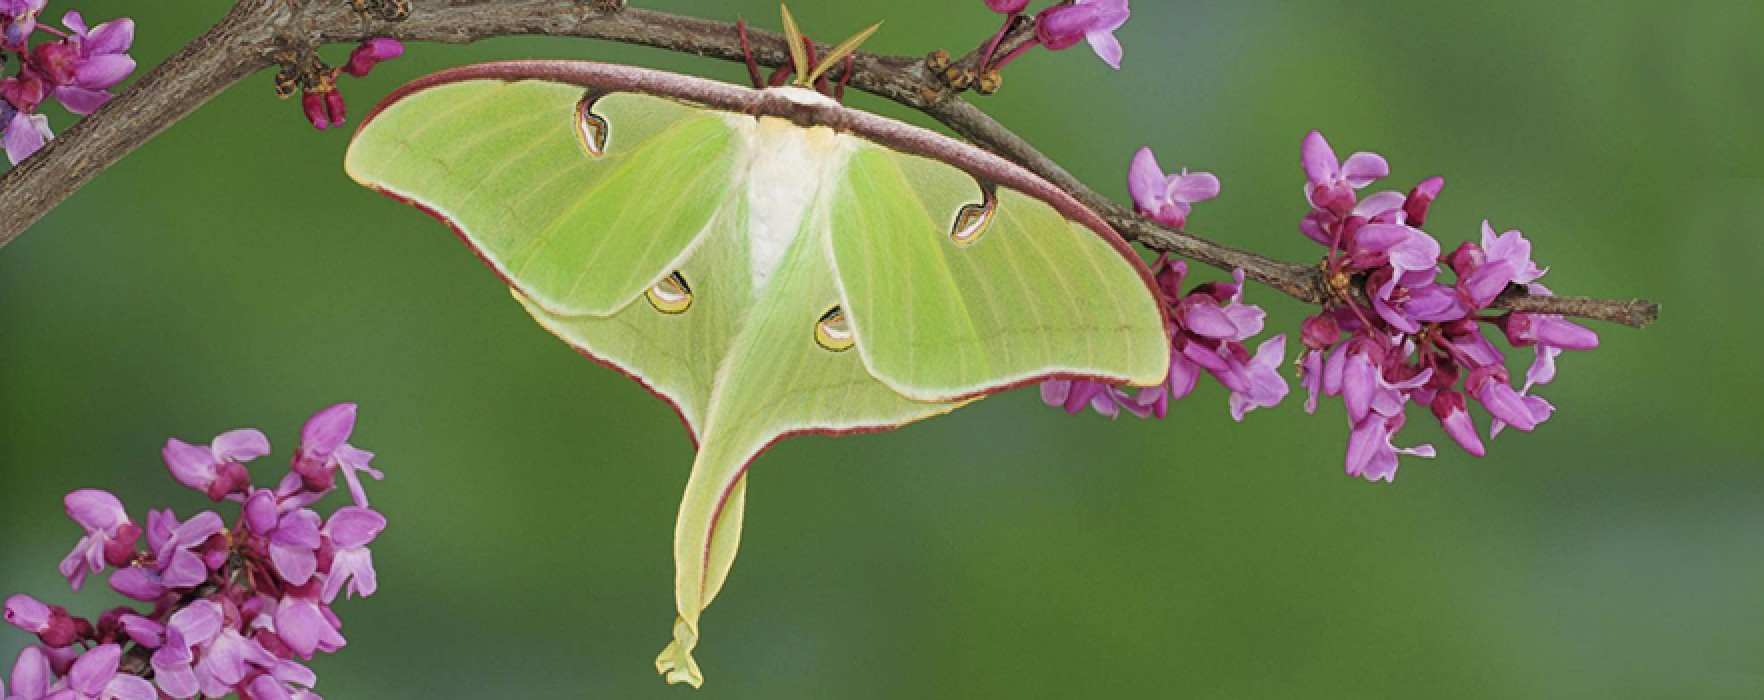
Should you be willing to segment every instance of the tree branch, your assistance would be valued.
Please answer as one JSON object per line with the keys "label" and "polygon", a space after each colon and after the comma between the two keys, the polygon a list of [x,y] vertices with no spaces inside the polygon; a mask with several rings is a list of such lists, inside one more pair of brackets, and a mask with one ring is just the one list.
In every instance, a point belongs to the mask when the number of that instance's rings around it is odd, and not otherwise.
{"label": "tree branch", "polygon": [[[413,0],[409,18],[396,22],[370,20],[355,12],[347,0],[240,0],[224,20],[0,179],[0,209],[9,215],[0,224],[0,247],[7,243],[86,182],[232,84],[276,62],[276,54],[326,43],[352,43],[380,35],[411,41],[466,43],[493,37],[519,35],[570,36],[622,42],[737,62],[745,59],[733,24],[632,8],[605,0]],[[1042,153],[959,95],[943,75],[972,75],[979,61],[972,53],[934,71],[922,59],[861,53],[856,54],[849,85],[926,113],[965,138],[1028,168],[1092,208],[1129,240],[1222,269],[1244,268],[1246,276],[1311,304],[1323,304],[1331,296],[1318,266],[1287,263],[1226,246],[1145,219],[1087,186]],[[1512,288],[1495,301],[1494,308],[1583,317],[1642,328],[1658,318],[1658,305],[1644,300],[1619,301],[1577,297],[1537,297]],[[758,30],[748,32],[756,61],[776,67],[789,61],[783,36]],[[1034,31],[1027,21],[1006,37],[999,51],[1022,45]]]}

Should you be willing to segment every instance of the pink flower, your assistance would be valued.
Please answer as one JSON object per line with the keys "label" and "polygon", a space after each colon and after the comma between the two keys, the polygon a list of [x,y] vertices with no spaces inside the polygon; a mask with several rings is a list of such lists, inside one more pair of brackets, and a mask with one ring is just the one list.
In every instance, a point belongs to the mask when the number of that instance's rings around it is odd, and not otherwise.
{"label": "pink flower", "polygon": [[356,77],[365,77],[378,63],[401,56],[405,48],[398,40],[382,37],[374,37],[363,42],[353,49],[346,64],[342,69],[343,72]]}
{"label": "pink flower", "polygon": [[1312,131],[1305,138],[1302,149],[1302,164],[1309,180],[1305,190],[1306,199],[1314,209],[1329,211],[1338,216],[1345,216],[1352,211],[1356,202],[1356,191],[1389,174],[1389,166],[1383,157],[1369,151],[1352,154],[1345,163],[1339,161],[1332,148],[1320,132]]}
{"label": "pink flower", "polygon": [[321,547],[320,517],[317,513],[306,509],[300,509],[282,516],[274,529],[266,533],[269,537],[269,551],[271,559],[279,574],[290,584],[303,585],[311,580],[318,567],[317,550]]}
{"label": "pink flower", "polygon": [[49,606],[29,596],[20,594],[10,597],[4,602],[3,615],[5,622],[37,636],[40,642],[53,648],[64,648],[73,644],[90,631],[89,623],[71,616],[66,609],[60,606]]}
{"label": "pink flower", "polygon": [[40,45],[33,53],[33,64],[45,73],[55,88],[54,95],[68,110],[77,114],[89,114],[113,97],[108,90],[121,83],[136,68],[136,62],[128,55],[134,35],[134,22],[127,18],[116,19],[88,30],[80,13],[70,10],[62,21],[73,32],[66,41]]}
{"label": "pink flower", "polygon": [[377,577],[370,552],[367,547],[386,527],[387,521],[381,514],[365,508],[355,507],[339,508],[324,526],[322,536],[333,552],[321,597],[326,604],[331,603],[347,587],[350,596],[359,595],[367,598],[377,591]]}
{"label": "pink flower", "polygon": [[81,490],[70,493],[65,499],[66,513],[87,532],[61,564],[60,570],[75,590],[80,590],[87,575],[103,572],[105,565],[124,566],[131,562],[135,556],[134,547],[141,531],[129,518],[119,501],[110,493],[97,490]]}
{"label": "pink flower", "polygon": [[29,37],[36,27],[36,18],[46,5],[47,0],[0,0],[0,49],[17,52],[22,52],[26,47]]}
{"label": "pink flower", "polygon": [[1190,174],[1186,168],[1176,175],[1166,175],[1159,165],[1151,148],[1141,148],[1133,158],[1129,173],[1129,190],[1139,213],[1173,228],[1183,228],[1194,203],[1218,197],[1220,189],[1219,181],[1213,174],[1203,172]]}
{"label": "pink flower", "polygon": [[154,653],[152,660],[156,680],[167,695],[176,698],[191,698],[199,692],[215,697],[227,695],[243,681],[251,669],[271,669],[279,662],[256,641],[245,637],[239,631],[236,609],[230,610],[211,600],[199,600],[172,615],[167,626],[166,644]]}
{"label": "pink flower", "polygon": [[1421,445],[1411,448],[1397,448],[1392,441],[1395,435],[1403,426],[1405,418],[1402,412],[1387,416],[1376,413],[1369,415],[1356,426],[1350,434],[1346,462],[1347,475],[1361,477],[1371,481],[1393,481],[1398,467],[1398,455],[1410,455],[1431,458],[1437,455],[1432,445]]}
{"label": "pink flower", "polygon": [[1036,29],[1039,41],[1050,50],[1064,50],[1083,40],[1088,41],[1096,54],[1112,67],[1119,70],[1123,54],[1122,46],[1113,34],[1131,17],[1127,0],[1075,0],[1075,2],[1058,4],[1045,9],[1036,16]]}
{"label": "pink flower", "polygon": [[0,138],[10,162],[15,165],[42,148],[53,136],[46,116],[39,114],[31,114],[13,107],[10,103],[0,102],[0,127],[5,131]]}
{"label": "pink flower", "polygon": [[253,429],[241,429],[227,432],[218,436],[206,447],[187,444],[174,438],[168,439],[161,456],[174,477],[184,485],[207,494],[211,500],[219,501],[227,497],[240,495],[250,484],[249,476],[242,464],[268,454],[270,447],[267,437],[260,431]]}
{"label": "pink flower", "polygon": [[362,472],[377,480],[383,479],[383,474],[369,466],[373,453],[353,447],[346,442],[353,429],[357,406],[352,403],[342,403],[327,407],[309,419],[302,430],[302,442],[293,464],[293,470],[305,483],[307,487],[316,491],[327,491],[334,488],[336,473],[341,470],[356,505],[365,509],[369,504],[357,472]]}
{"label": "pink flower", "polygon": [[292,587],[278,603],[273,616],[274,632],[294,653],[304,659],[309,659],[317,652],[331,653],[346,645],[346,640],[339,632],[340,624],[327,606],[321,603],[317,583],[304,586]]}
{"label": "pink flower", "polygon": [[1042,382],[1040,389],[1043,402],[1050,406],[1062,407],[1070,414],[1076,415],[1088,407],[1109,418],[1117,418],[1122,408],[1135,416],[1146,417],[1148,412],[1143,405],[1116,386],[1091,380],[1071,380],[1055,379]]}

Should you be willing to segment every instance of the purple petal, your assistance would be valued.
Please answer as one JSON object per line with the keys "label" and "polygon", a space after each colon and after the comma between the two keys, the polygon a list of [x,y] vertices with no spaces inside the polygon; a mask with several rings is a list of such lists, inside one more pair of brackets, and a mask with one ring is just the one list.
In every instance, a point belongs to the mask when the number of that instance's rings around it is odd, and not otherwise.
{"label": "purple petal", "polygon": [[219,515],[211,511],[202,511],[175,529],[170,542],[175,542],[178,546],[187,548],[200,544],[212,536],[220,533],[224,528],[224,522]]}
{"label": "purple petal", "polygon": [[172,615],[168,623],[168,629],[177,632],[182,639],[193,645],[206,645],[221,632],[224,622],[224,616],[219,604],[209,600],[199,600]]}
{"label": "purple petal", "polygon": [[1583,351],[1597,348],[1600,341],[1596,332],[1556,316],[1541,316],[1535,319],[1533,331],[1536,335],[1539,344],[1569,350]]}
{"label": "purple petal", "polygon": [[1130,196],[1141,211],[1151,213],[1159,211],[1167,202],[1166,176],[1160,167],[1152,150],[1148,146],[1137,151],[1131,162],[1128,177]]}
{"label": "purple petal", "polygon": [[1470,454],[1479,457],[1485,456],[1486,449],[1479,435],[1475,424],[1468,412],[1460,411],[1449,415],[1441,422],[1446,433],[1464,449]]}
{"label": "purple petal", "polygon": [[269,532],[275,528],[279,521],[278,504],[274,494],[266,489],[260,489],[253,492],[246,502],[244,509],[246,525],[252,532],[261,534]]}
{"label": "purple petal", "polygon": [[238,683],[248,671],[244,650],[239,633],[230,629],[224,629],[208,648],[197,665],[198,676],[207,675],[222,684],[230,686]]}
{"label": "purple petal", "polygon": [[77,86],[91,90],[106,90],[119,84],[133,72],[136,66],[135,60],[126,54],[108,54],[91,56],[80,62],[76,68],[74,76]]}
{"label": "purple petal", "polygon": [[140,677],[127,674],[118,674],[107,686],[105,692],[105,700],[158,700],[159,694],[151,683]]}
{"label": "purple petal", "polygon": [[[331,574],[327,577],[321,598],[327,602],[334,600],[342,590],[346,581],[350,582],[349,590],[351,595],[372,596],[377,590],[377,575],[373,566],[371,553],[365,549],[353,549],[338,552],[335,557]],[[1142,418],[1149,414],[1149,410],[1130,401],[1120,401],[1119,403]]]}
{"label": "purple petal", "polygon": [[1238,328],[1221,308],[1211,303],[1197,303],[1186,306],[1182,320],[1185,327],[1190,331],[1196,334],[1216,339],[1237,339]]}
{"label": "purple petal", "polygon": [[309,582],[316,571],[317,559],[313,548],[297,547],[275,544],[269,546],[272,562],[283,579],[296,586],[303,585]]}
{"label": "purple petal", "polygon": [[1354,215],[1371,219],[1401,209],[1407,198],[1402,193],[1394,191],[1382,191],[1362,199],[1355,207],[1353,211]]}
{"label": "purple petal", "polygon": [[1345,461],[1346,473],[1351,476],[1362,476],[1373,480],[1368,471],[1378,453],[1389,448],[1385,418],[1374,416],[1364,420],[1358,421],[1349,436]]}
{"label": "purple petal", "polygon": [[1386,285],[1385,289],[1380,294],[1372,296],[1371,301],[1374,308],[1378,315],[1396,329],[1405,333],[1414,333],[1420,330],[1419,322],[1400,309],[1386,301],[1391,285]]}
{"label": "purple petal", "polygon": [[89,54],[117,54],[130,50],[135,31],[135,25],[132,19],[121,18],[100,25],[86,36],[83,50]]}
{"label": "purple petal", "polygon": [[251,682],[248,687],[250,695],[254,700],[292,700],[292,696],[288,692],[284,684],[271,675],[260,675]]}
{"label": "purple petal", "polygon": [[278,607],[275,617],[277,635],[287,644],[290,649],[303,658],[311,658],[314,652],[322,648],[341,648],[346,642],[329,623],[315,602],[293,599],[287,599]]}
{"label": "purple petal", "polygon": [[287,546],[315,549],[321,545],[320,534],[321,520],[318,514],[310,510],[303,509],[288,514],[283,517],[271,538],[271,543]]}
{"label": "purple petal", "polygon": [[1536,427],[1537,422],[1525,400],[1504,381],[1491,379],[1484,383],[1477,396],[1491,415],[1499,420],[1520,430],[1529,432]]}
{"label": "purple petal", "polygon": [[106,644],[86,652],[74,664],[67,679],[69,686],[75,690],[89,697],[97,697],[102,693],[111,680],[117,675],[118,665],[121,659],[121,646],[114,644]]}
{"label": "purple petal", "polygon": [[1467,316],[1468,310],[1462,306],[1453,290],[1442,285],[1428,285],[1411,289],[1409,301],[1404,306],[1409,315],[1421,321],[1430,322],[1443,322],[1456,320]]}
{"label": "purple petal", "polygon": [[1259,306],[1251,305],[1237,304],[1223,310],[1236,330],[1235,340],[1245,340],[1261,333],[1265,326],[1266,311]]}
{"label": "purple petal", "polygon": [[115,96],[102,89],[91,89],[70,84],[57,87],[54,92],[55,99],[71,112],[82,115],[89,114],[105,104]]}
{"label": "purple petal", "polygon": [[153,659],[155,680],[163,692],[170,697],[185,700],[194,697],[200,690],[199,681],[187,660],[182,663],[162,663],[157,652]]}
{"label": "purple petal", "polygon": [[1049,406],[1063,407],[1071,388],[1072,381],[1066,380],[1056,380],[1043,381],[1040,386],[1040,392],[1043,402]]}
{"label": "purple petal", "polygon": [[357,406],[353,403],[341,403],[325,408],[313,416],[303,425],[301,450],[311,454],[328,456],[345,443],[352,432],[356,416]]}
{"label": "purple petal", "polygon": [[1097,31],[1113,31],[1123,25],[1130,17],[1129,0],[1076,0],[1076,4],[1094,7],[1097,11],[1093,25]]}
{"label": "purple petal", "polygon": [[96,531],[110,531],[128,521],[128,517],[121,503],[114,495],[102,490],[86,489],[72,492],[65,497],[64,502],[67,514],[89,532]]}
{"label": "purple petal", "polygon": [[1357,424],[1365,420],[1371,412],[1371,406],[1374,393],[1378,388],[1379,379],[1378,371],[1364,354],[1356,354],[1347,359],[1343,377],[1342,394],[1351,421]]}
{"label": "purple petal", "polygon": [[48,627],[53,612],[50,607],[27,595],[19,594],[7,598],[2,612],[4,621],[24,631],[34,634],[40,633]]}
{"label": "purple petal", "polygon": [[1115,70],[1120,70],[1124,53],[1123,48],[1118,39],[1113,33],[1112,27],[1109,31],[1094,31],[1086,33],[1086,38],[1095,53],[1107,64]]}
{"label": "purple petal", "polygon": [[13,697],[22,700],[39,700],[46,696],[54,679],[50,662],[41,650],[34,646],[28,646],[19,654],[12,671],[11,677]]}
{"label": "purple petal", "polygon": [[62,19],[62,24],[70,29],[75,36],[85,37],[88,33],[88,29],[83,19],[83,15],[78,11],[70,11],[65,13]]}
{"label": "purple petal", "polygon": [[1431,236],[1417,229],[1406,227],[1410,234],[1405,241],[1390,249],[1390,259],[1392,266],[1405,271],[1428,270],[1436,268],[1441,250],[1440,244]]}
{"label": "purple petal", "polygon": [[1203,201],[1217,197],[1220,191],[1220,183],[1216,175],[1206,172],[1176,174],[1170,178],[1167,189],[1169,198],[1175,201],[1191,203]]}
{"label": "purple petal", "polygon": [[123,629],[130,639],[149,649],[156,649],[163,645],[165,637],[165,627],[160,623],[135,614],[126,614],[121,617],[120,621]]}
{"label": "purple petal", "polygon": [[1167,390],[1167,400],[1179,400],[1191,394],[1197,386],[1201,368],[1194,362],[1184,355],[1177,354],[1173,355],[1166,384]]}
{"label": "purple petal", "polygon": [[161,574],[161,584],[169,588],[192,588],[207,580],[210,569],[201,557],[187,550],[179,549],[171,553],[165,563],[165,567]]}
{"label": "purple petal", "polygon": [[1374,181],[1389,175],[1389,166],[1383,157],[1375,153],[1360,152],[1354,154],[1342,165],[1341,174],[1353,188],[1358,189],[1366,187]]}
{"label": "purple petal", "polygon": [[369,504],[362,484],[356,472],[364,472],[377,481],[384,478],[382,473],[367,466],[374,457],[373,453],[345,444],[336,451],[336,458],[340,465],[349,491],[356,506],[366,508]]}
{"label": "purple petal", "polygon": [[[214,478],[214,457],[209,448],[185,443],[174,438],[168,440],[162,451],[162,458],[176,480],[187,487],[201,491],[205,491]],[[149,522],[149,533],[153,531],[151,525],[153,518],[150,513]]]}
{"label": "purple petal", "polygon": [[1340,163],[1331,147],[1319,131],[1310,131],[1304,139],[1301,150],[1301,159],[1303,167],[1311,183],[1321,185],[1329,184],[1340,172]]}
{"label": "purple petal", "polygon": [[1366,252],[1386,252],[1407,241],[1413,234],[1415,230],[1408,226],[1400,224],[1381,224],[1363,225],[1355,234],[1355,240],[1358,247]]}
{"label": "purple petal", "polygon": [[383,531],[387,524],[384,516],[372,510],[358,507],[344,507],[335,512],[325,527],[325,533],[329,535],[334,545],[341,549],[361,547],[371,542]]}
{"label": "purple petal", "polygon": [[140,565],[119,569],[112,574],[109,581],[111,588],[120,594],[131,599],[143,602],[156,602],[165,594],[165,588],[161,583],[159,574]]}
{"label": "purple petal", "polygon": [[1504,291],[1512,280],[1514,273],[1511,263],[1506,260],[1491,260],[1491,262],[1478,268],[1466,279],[1460,285],[1463,293],[1474,306],[1479,309],[1487,307],[1500,293]]}
{"label": "purple petal", "polygon": [[271,449],[267,437],[260,431],[253,429],[240,429],[224,433],[216,437],[211,445],[215,459],[242,462],[248,462],[268,454]]}

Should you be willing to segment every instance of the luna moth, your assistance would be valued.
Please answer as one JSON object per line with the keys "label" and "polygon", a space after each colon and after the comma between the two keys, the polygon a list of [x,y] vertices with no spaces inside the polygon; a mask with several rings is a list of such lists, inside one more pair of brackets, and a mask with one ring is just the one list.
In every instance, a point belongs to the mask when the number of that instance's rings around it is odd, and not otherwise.
{"label": "luna moth", "polygon": [[[363,121],[348,151],[345,168],[355,181],[429,213],[449,226],[508,285],[515,300],[545,329],[600,363],[628,375],[675,408],[697,447],[674,532],[676,623],[656,666],[669,682],[700,685],[704,678],[692,654],[701,637],[700,619],[729,574],[741,536],[748,466],[765,448],[789,435],[878,432],[948,412],[991,393],[1051,378],[1084,378],[1143,387],[1162,382],[1170,365],[1165,313],[1143,261],[1096,215],[1054,186],[1007,160],[934,132],[852,109],[801,85],[756,89],[640,68],[584,62],[516,61],[462,67],[429,76],[397,90]],[[798,49],[799,76],[809,71]]]}

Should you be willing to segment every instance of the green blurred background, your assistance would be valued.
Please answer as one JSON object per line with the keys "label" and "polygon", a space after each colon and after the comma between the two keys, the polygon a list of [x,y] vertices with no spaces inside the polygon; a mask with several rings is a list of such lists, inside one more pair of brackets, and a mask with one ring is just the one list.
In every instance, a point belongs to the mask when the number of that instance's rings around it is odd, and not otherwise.
{"label": "green blurred background", "polygon": [[[1427,3],[1343,0],[1139,3],[1125,29],[1126,70],[1114,74],[1083,47],[1025,57],[984,107],[1084,179],[1120,198],[1132,150],[1152,144],[1165,164],[1219,173],[1225,196],[1197,208],[1194,231],[1287,260],[1314,259],[1320,250],[1298,235],[1301,135],[1321,128],[1340,149],[1384,152],[1401,187],[1437,173],[1450,181],[1429,228],[1453,246],[1484,219],[1528,233],[1560,293],[1649,297],[1665,304],[1664,320],[1644,332],[1602,325],[1603,348],[1563,359],[1561,379],[1545,392],[1561,409],[1538,433],[1504,435],[1481,461],[1457,451],[1417,412],[1408,437],[1442,443],[1440,460],[1406,459],[1396,485],[1368,484],[1341,474],[1346,428],[1338,401],[1307,417],[1297,400],[1232,425],[1219,387],[1206,384],[1162,423],[1066,416],[1021,390],[892,434],[787,440],[756,463],[742,560],[705,623],[705,697],[1307,697],[1747,698],[1764,696],[1764,527],[1757,276],[1764,267],[1764,4],[1746,0]],[[75,597],[53,570],[79,533],[61,514],[60,496],[78,486],[114,489],[134,510],[171,505],[187,516],[206,501],[167,478],[157,452],[168,435],[199,442],[235,426],[263,427],[280,450],[257,471],[281,470],[306,415],[337,400],[362,404],[356,444],[377,452],[388,478],[371,491],[393,524],[376,546],[382,594],[339,605],[351,646],[317,664],[327,698],[684,697],[692,691],[662,686],[650,666],[672,622],[670,537],[692,447],[668,407],[539,330],[442,225],[351,184],[339,166],[350,131],[313,132],[294,103],[275,101],[267,72],[223,95],[99,177],[0,254],[0,594],[24,590],[90,614],[118,600],[101,586]],[[797,17],[823,40],[887,19],[869,49],[903,55],[972,47],[997,26],[980,1],[798,2]],[[738,65],[575,39],[505,39],[465,47],[425,45],[344,88],[356,116],[402,82],[447,66],[516,56],[628,62],[739,81]],[[79,1],[88,18],[136,17],[140,62],[152,66],[221,15],[224,2]],[[652,0],[643,7],[776,26],[770,0]],[[1305,309],[1258,287],[1277,327],[1294,330]],[[9,663],[26,636],[0,629],[0,658]],[[925,122],[864,95],[851,104]]]}

